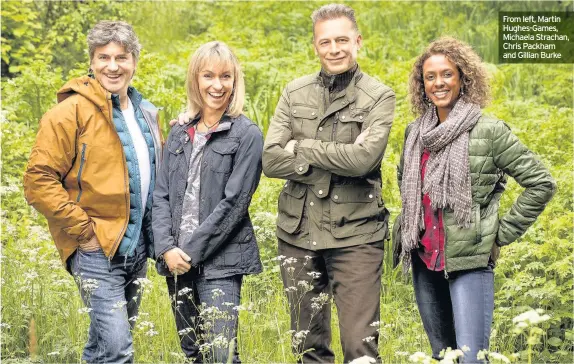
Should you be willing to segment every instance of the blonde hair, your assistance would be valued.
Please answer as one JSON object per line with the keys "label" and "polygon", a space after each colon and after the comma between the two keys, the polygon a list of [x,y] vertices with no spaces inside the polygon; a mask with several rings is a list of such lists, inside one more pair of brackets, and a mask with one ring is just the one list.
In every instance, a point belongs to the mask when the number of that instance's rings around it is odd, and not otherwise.
{"label": "blonde hair", "polygon": [[245,87],[243,74],[238,59],[231,50],[225,43],[218,41],[213,41],[202,45],[194,53],[189,63],[186,82],[186,86],[188,102],[187,108],[190,115],[194,117],[200,113],[204,105],[199,89],[198,76],[202,68],[207,64],[223,64],[229,66],[233,69],[234,81],[233,90],[226,114],[232,117],[236,117],[242,114],[245,101]]}
{"label": "blonde hair", "polygon": [[426,60],[434,55],[440,54],[444,56],[457,66],[464,91],[463,99],[468,102],[477,104],[482,108],[486,106],[490,99],[490,88],[488,80],[488,75],[485,66],[480,57],[471,46],[464,42],[452,37],[444,36],[432,42],[416,60],[411,71],[409,79],[409,96],[412,110],[415,115],[420,115],[424,114],[428,106],[425,100],[425,95],[423,73],[423,65]]}

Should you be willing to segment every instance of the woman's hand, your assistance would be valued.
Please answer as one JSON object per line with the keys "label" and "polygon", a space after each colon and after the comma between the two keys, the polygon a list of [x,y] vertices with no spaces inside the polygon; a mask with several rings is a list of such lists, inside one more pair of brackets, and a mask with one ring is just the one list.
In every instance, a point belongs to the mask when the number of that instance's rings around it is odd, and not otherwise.
{"label": "woman's hand", "polygon": [[163,254],[163,258],[168,267],[169,271],[176,275],[181,275],[188,272],[191,267],[191,258],[184,252],[179,248],[176,247],[167,251]]}
{"label": "woman's hand", "polygon": [[191,117],[189,116],[188,112],[184,112],[179,114],[177,119],[173,119],[169,121],[170,128],[171,127],[172,127],[177,123],[182,126],[188,123]]}

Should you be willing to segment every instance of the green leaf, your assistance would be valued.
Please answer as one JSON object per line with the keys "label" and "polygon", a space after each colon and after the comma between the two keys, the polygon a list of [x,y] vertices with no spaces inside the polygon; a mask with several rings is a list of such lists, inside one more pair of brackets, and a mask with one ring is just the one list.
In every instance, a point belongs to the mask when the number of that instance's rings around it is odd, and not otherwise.
{"label": "green leaf", "polygon": [[552,337],[547,340],[547,342],[548,344],[555,347],[561,346],[562,342],[562,340],[560,338],[556,337]]}

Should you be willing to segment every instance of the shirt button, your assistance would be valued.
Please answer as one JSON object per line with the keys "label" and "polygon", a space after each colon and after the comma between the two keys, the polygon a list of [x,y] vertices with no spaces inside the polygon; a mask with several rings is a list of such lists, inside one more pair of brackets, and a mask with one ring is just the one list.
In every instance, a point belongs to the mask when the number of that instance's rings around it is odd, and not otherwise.
{"label": "shirt button", "polygon": [[338,198],[338,195],[334,195],[334,199],[337,200],[338,200],[339,196]]}
{"label": "shirt button", "polygon": [[351,110],[355,108],[354,107],[353,105],[351,106],[350,107]]}
{"label": "shirt button", "polygon": [[310,206],[314,206],[314,202],[311,201],[310,204]]}
{"label": "shirt button", "polygon": [[324,194],[323,193],[323,190],[319,190],[318,193],[320,195]]}
{"label": "shirt button", "polygon": [[312,243],[314,246],[317,245],[317,244],[314,240]]}
{"label": "shirt button", "polygon": [[310,115],[314,116],[315,114],[315,112],[311,112],[313,113]]}
{"label": "shirt button", "polygon": [[370,198],[373,198],[373,195],[371,194],[370,193],[368,197]]}
{"label": "shirt button", "polygon": [[438,253],[438,250],[435,250],[435,253]]}
{"label": "shirt button", "polygon": [[436,229],[436,226],[433,226],[433,229]]}
{"label": "shirt button", "polygon": [[319,127],[318,129],[319,131],[323,131],[323,127]]}
{"label": "shirt button", "polygon": [[293,112],[295,115],[297,111],[295,110],[293,110]]}
{"label": "shirt button", "polygon": [[341,120],[344,120],[345,118],[344,114],[342,117],[341,115]]}
{"label": "shirt button", "polygon": [[358,119],[361,119],[362,121],[363,117],[362,115],[358,117],[360,118]]}
{"label": "shirt button", "polygon": [[303,171],[303,167],[299,167],[299,169],[298,167],[299,171]]}

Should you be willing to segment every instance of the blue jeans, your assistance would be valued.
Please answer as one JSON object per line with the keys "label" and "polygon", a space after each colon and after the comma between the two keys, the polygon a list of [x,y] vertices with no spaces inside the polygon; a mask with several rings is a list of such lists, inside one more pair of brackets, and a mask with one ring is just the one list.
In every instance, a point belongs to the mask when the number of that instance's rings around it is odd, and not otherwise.
{"label": "blue jeans", "polygon": [[444,271],[431,271],[426,266],[416,251],[412,255],[413,281],[416,300],[423,324],[431,345],[434,359],[439,359],[440,351],[449,347],[453,349],[467,346],[470,350],[466,352],[461,362],[468,363],[476,363],[478,351],[489,348],[489,340],[494,307],[494,274],[491,266],[484,268],[449,273],[449,278],[445,279]]}
{"label": "blue jeans", "polygon": [[170,298],[182,349],[187,358],[193,359],[193,363],[211,362],[228,363],[229,349],[233,345],[233,352],[232,363],[241,363],[239,356],[237,344],[238,311],[233,308],[240,305],[240,293],[242,281],[242,275],[207,280],[203,275],[192,269],[187,273],[176,278],[166,277]]}
{"label": "blue jeans", "polygon": [[140,248],[133,257],[116,256],[109,261],[101,249],[91,252],[85,252],[79,249],[70,257],[70,267],[78,286],[83,301],[89,311],[90,321],[88,340],[84,348],[82,359],[89,363],[130,363],[134,360],[131,329],[133,329],[141,300],[140,285],[133,283],[139,278],[145,278],[147,269],[147,255]]}

